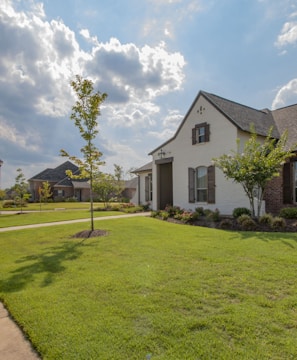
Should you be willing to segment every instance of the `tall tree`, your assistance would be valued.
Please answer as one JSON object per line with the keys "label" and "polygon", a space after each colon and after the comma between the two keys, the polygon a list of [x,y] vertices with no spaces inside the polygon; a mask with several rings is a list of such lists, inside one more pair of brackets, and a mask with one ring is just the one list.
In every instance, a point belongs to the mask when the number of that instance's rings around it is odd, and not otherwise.
{"label": "tall tree", "polygon": [[97,148],[94,143],[95,138],[98,133],[98,124],[97,119],[100,114],[100,106],[105,101],[107,94],[94,91],[94,85],[91,80],[85,79],[78,75],[76,75],[76,79],[70,83],[76,95],[77,99],[74,106],[72,108],[70,119],[74,121],[76,126],[79,130],[81,136],[85,142],[85,144],[80,150],[83,156],[83,161],[75,156],[70,156],[63,148],[60,152],[61,156],[67,157],[71,160],[78,166],[80,171],[79,175],[74,175],[70,170],[66,172],[69,177],[73,179],[88,179],[90,183],[90,194],[91,232],[94,228],[93,201],[93,185],[94,175],[99,171],[99,167],[105,162],[100,161],[102,154]]}
{"label": "tall tree", "polygon": [[[287,132],[283,133],[279,140],[272,138],[271,134],[273,129],[271,128],[264,142],[258,141],[257,135],[253,127],[251,129],[251,136],[244,146],[243,152],[239,152],[239,140],[238,143],[238,150],[228,155],[225,154],[217,158],[213,159],[215,165],[222,170],[226,178],[231,179],[240,184],[241,184],[249,200],[252,213],[253,216],[260,217],[261,208],[265,190],[268,183],[271,179],[280,175],[281,166],[292,156],[297,145],[286,148],[287,136]],[[255,204],[255,199],[257,200]]]}
{"label": "tall tree", "polygon": [[28,184],[24,175],[21,168],[18,168],[17,171],[17,175],[15,179],[14,192],[15,190],[16,195],[15,199],[16,203],[19,203],[21,208],[21,214],[22,212],[23,206],[28,199],[30,198],[30,194],[28,190]]}

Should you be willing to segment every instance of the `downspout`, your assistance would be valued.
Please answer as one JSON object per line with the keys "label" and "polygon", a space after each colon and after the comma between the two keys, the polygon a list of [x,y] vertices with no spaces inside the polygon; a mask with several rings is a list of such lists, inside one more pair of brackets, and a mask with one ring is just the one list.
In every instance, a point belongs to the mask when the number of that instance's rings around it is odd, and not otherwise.
{"label": "downspout", "polygon": [[139,207],[140,203],[140,176],[138,173],[137,177],[138,175],[138,187],[137,185],[138,189],[138,204],[137,204]]}

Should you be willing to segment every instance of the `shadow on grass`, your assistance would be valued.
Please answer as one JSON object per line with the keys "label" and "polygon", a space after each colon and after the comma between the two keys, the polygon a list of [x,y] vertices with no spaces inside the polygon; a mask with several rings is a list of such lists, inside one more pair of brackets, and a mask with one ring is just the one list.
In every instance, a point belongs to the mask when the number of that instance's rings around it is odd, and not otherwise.
{"label": "shadow on grass", "polygon": [[16,292],[21,290],[34,281],[34,278],[39,274],[44,274],[44,278],[40,286],[43,287],[50,285],[54,280],[55,275],[64,271],[66,267],[62,264],[66,261],[76,260],[82,253],[82,246],[91,246],[85,244],[83,239],[79,243],[65,242],[58,246],[45,249],[43,253],[23,257],[16,261],[16,264],[24,264],[24,265],[12,271],[11,276],[4,280],[0,281],[0,287],[3,292]]}
{"label": "shadow on grass", "polygon": [[294,242],[297,243],[297,235],[296,233],[292,233],[286,232],[288,233],[280,232],[261,232],[238,231],[234,232],[234,237],[244,240],[255,239],[255,238],[267,243],[273,241],[280,241],[287,246],[291,248],[295,249]]}

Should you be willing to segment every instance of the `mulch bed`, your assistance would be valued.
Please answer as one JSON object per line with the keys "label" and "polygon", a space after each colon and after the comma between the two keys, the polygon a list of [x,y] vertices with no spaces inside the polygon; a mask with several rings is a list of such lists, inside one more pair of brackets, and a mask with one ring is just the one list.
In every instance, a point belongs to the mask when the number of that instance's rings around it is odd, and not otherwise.
{"label": "mulch bed", "polygon": [[106,236],[108,233],[108,232],[104,230],[99,229],[97,230],[92,230],[94,231],[88,230],[84,230],[80,232],[79,232],[72,236],[74,238],[85,238],[83,239],[94,237]]}
{"label": "mulch bed", "polygon": [[216,222],[205,219],[200,219],[190,223],[185,223],[179,220],[169,217],[167,221],[179,224],[184,224],[186,225],[199,226],[226,230],[243,231],[248,231],[269,232],[297,232],[297,219],[286,219],[286,225],[284,228],[274,229],[267,225],[263,224],[256,223],[256,227],[252,229],[243,229],[241,225],[237,221],[236,219],[229,217],[220,217],[220,221]]}

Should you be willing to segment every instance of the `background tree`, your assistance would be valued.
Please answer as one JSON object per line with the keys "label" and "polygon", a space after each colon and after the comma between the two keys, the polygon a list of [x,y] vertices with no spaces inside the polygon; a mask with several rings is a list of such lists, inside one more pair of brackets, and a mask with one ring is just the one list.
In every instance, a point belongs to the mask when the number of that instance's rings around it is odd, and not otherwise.
{"label": "background tree", "polygon": [[100,114],[100,107],[108,95],[105,93],[101,94],[99,91],[95,92],[93,82],[87,79],[81,79],[83,78],[77,74],[76,80],[71,82],[71,85],[76,94],[77,100],[75,104],[72,108],[71,118],[74,122],[86,144],[80,150],[83,156],[83,161],[75,156],[70,156],[65,150],[61,150],[61,155],[67,157],[75,163],[79,167],[80,173],[79,175],[74,175],[71,170],[66,172],[69,177],[73,179],[88,179],[90,183],[90,194],[91,232],[94,228],[93,201],[93,183],[94,175],[99,171],[99,167],[105,162],[100,161],[102,154],[97,148],[94,143],[95,138],[98,133],[98,124],[97,119]]}
{"label": "background tree", "polygon": [[14,191],[16,194],[15,199],[15,203],[20,205],[21,209],[21,214],[24,203],[29,199],[31,195],[28,190],[28,184],[24,175],[21,168],[17,168],[17,174],[18,174],[15,179]]}
{"label": "background tree", "polygon": [[48,199],[50,199],[51,198],[53,194],[51,190],[51,187],[48,181],[42,183],[42,187],[39,187],[38,192],[39,192],[40,208],[41,210],[41,203],[43,202],[47,203]]}
{"label": "background tree", "polygon": [[114,165],[114,171],[115,189],[115,194],[118,199],[120,198],[123,191],[125,187],[124,176],[124,171],[122,166],[115,164]]}
{"label": "background tree", "polygon": [[[233,151],[231,155],[223,155],[217,158],[213,159],[215,165],[222,170],[226,178],[231,179],[240,184],[241,184],[249,200],[252,213],[253,216],[260,217],[261,207],[266,186],[271,179],[280,175],[280,170],[285,161],[292,156],[296,145],[286,149],[287,135],[286,131],[279,140],[270,137],[273,129],[271,128],[268,135],[262,143],[258,141],[254,128],[252,126],[250,139],[244,144],[244,148],[241,154],[239,150],[239,140],[237,152]],[[257,205],[254,203],[256,198]]]}
{"label": "background tree", "polygon": [[94,193],[98,196],[99,200],[104,202],[104,207],[107,208],[111,199],[114,197],[117,190],[117,186],[115,177],[110,174],[100,173],[95,177],[94,181],[93,188]]}

